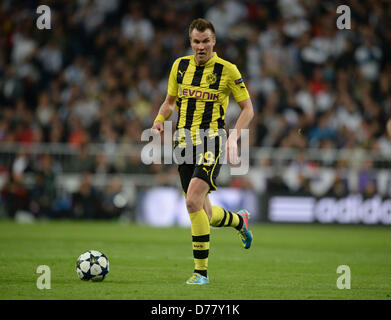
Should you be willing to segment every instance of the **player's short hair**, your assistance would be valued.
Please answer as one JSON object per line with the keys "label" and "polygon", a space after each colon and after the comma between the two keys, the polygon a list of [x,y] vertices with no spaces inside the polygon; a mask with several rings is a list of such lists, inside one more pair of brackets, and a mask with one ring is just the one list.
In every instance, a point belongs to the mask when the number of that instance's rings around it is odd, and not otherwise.
{"label": "player's short hair", "polygon": [[212,23],[209,21],[205,19],[201,18],[196,18],[198,19],[193,20],[189,27],[189,37],[191,40],[191,34],[194,29],[199,30],[197,31],[203,32],[208,29],[210,29],[211,30],[214,37],[216,36],[215,33],[215,29]]}

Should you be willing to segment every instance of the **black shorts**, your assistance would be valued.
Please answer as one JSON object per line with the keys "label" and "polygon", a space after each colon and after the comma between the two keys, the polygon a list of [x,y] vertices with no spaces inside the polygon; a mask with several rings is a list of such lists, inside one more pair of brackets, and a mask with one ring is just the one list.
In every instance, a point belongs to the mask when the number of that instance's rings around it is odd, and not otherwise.
{"label": "black shorts", "polygon": [[225,148],[223,144],[225,140],[220,136],[213,138],[204,138],[203,143],[197,146],[191,145],[192,151],[189,155],[185,157],[186,148],[181,148],[177,146],[174,149],[174,154],[178,160],[178,154],[185,163],[177,164],[183,191],[187,194],[188,187],[192,178],[196,177],[205,181],[210,187],[209,192],[217,190],[216,179],[218,175],[223,161]]}

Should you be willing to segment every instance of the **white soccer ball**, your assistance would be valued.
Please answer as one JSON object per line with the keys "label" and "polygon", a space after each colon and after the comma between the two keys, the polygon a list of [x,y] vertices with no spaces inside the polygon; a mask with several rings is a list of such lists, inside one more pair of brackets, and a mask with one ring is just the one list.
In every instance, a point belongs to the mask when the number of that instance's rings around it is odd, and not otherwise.
{"label": "white soccer ball", "polygon": [[76,271],[78,276],[81,280],[102,281],[107,275],[109,271],[109,262],[107,258],[104,254],[99,251],[95,250],[89,250],[79,256],[76,262]]}

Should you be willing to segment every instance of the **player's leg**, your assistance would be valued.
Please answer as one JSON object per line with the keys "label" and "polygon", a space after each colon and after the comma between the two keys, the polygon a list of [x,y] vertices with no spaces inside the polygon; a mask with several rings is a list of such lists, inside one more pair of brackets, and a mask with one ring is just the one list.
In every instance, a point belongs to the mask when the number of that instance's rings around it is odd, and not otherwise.
{"label": "player's leg", "polygon": [[208,217],[209,221],[211,221],[212,215],[212,205],[211,203],[208,195],[206,195],[203,207]]}
{"label": "player's leg", "polygon": [[244,209],[236,213],[217,206],[211,204],[208,196],[206,196],[204,206],[204,208],[208,215],[211,226],[216,227],[232,227],[239,231],[238,232],[241,238],[243,245],[245,249],[249,249],[251,245],[253,239],[252,234],[249,229],[248,222],[250,215],[248,211]]}
{"label": "player's leg", "polygon": [[[178,165],[178,170],[183,191],[185,195],[187,208],[191,222],[193,253],[195,266],[193,275],[184,284],[194,285],[200,285],[209,283],[209,279],[207,277],[208,257],[209,251],[209,239],[210,229],[209,220],[203,208],[204,199],[209,189],[208,184],[194,177],[196,154],[197,153],[193,152],[193,161]],[[183,155],[184,149],[179,147],[174,149],[175,154]]]}
{"label": "player's leg", "polygon": [[218,206],[211,204],[210,200],[208,195],[206,195],[204,205],[203,207],[209,219],[211,226],[216,227],[233,227],[237,229],[237,230],[241,230],[244,222],[242,216],[237,213],[230,211]]}
{"label": "player's leg", "polygon": [[244,221],[242,217],[237,213],[227,210],[221,207],[215,205],[211,205],[212,213],[212,215],[210,221],[210,225],[214,227],[233,227],[239,230],[242,228]]}
{"label": "player's leg", "polygon": [[[248,228],[248,222],[250,215],[247,210],[242,210],[236,213],[217,206],[212,205],[207,195],[203,206],[208,216],[211,226],[216,227],[232,227],[237,229],[243,243],[244,248],[250,248],[252,241],[252,235]],[[217,190],[216,182],[221,166],[220,160],[224,155],[221,147],[222,143],[222,138],[215,138],[217,139],[208,140],[208,148],[203,157],[197,156],[197,159],[204,159],[195,166],[194,175],[202,179],[209,184],[210,190],[209,192]]]}
{"label": "player's leg", "polygon": [[207,194],[209,190],[209,185],[201,179],[194,177],[191,180],[187,190],[186,199],[186,204],[191,222],[192,240],[194,263],[195,264],[194,273],[197,274],[189,279],[185,284],[204,284],[209,282],[207,277],[208,261],[209,249],[210,227],[208,217],[203,207]]}

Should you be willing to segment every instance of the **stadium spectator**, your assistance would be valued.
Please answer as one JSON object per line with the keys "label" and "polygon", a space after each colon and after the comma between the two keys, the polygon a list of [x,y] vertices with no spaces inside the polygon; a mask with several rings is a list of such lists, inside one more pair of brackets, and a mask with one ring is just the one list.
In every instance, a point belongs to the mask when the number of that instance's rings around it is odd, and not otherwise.
{"label": "stadium spectator", "polygon": [[99,154],[95,156],[95,159],[93,167],[92,172],[96,174],[104,174],[102,175],[111,174],[115,174],[117,171],[115,167],[115,166],[110,163],[106,153],[99,153]]}
{"label": "stadium spectator", "polygon": [[9,218],[14,218],[18,211],[27,211],[29,202],[29,193],[23,182],[22,177],[14,174],[10,173],[7,180],[3,186],[1,190],[1,197],[4,204],[4,208]]}
{"label": "stadium spectator", "polygon": [[224,40],[228,38],[233,36],[233,34],[230,30],[237,25],[240,20],[246,18],[248,12],[245,6],[239,1],[234,0],[230,0],[224,1],[218,0],[215,5],[214,5],[207,10],[205,14],[205,19],[212,22],[216,26],[216,30],[215,28],[217,38]]}
{"label": "stadium spectator", "polygon": [[122,18],[121,25],[121,30],[123,35],[127,38],[134,41],[140,41],[144,43],[150,43],[154,36],[154,28],[150,20],[144,17],[143,13],[142,8],[139,3],[135,3],[131,2],[129,5],[129,13]]}
{"label": "stadium spectator", "polygon": [[326,196],[335,198],[340,199],[338,198],[343,198],[349,195],[349,189],[347,180],[343,177],[342,172],[341,170],[337,170],[334,179],[334,181],[330,189],[327,191]]}
{"label": "stadium spectator", "polygon": [[123,184],[120,178],[115,175],[110,181],[106,188],[105,187],[102,193],[102,214],[101,218],[106,219],[118,218],[121,214],[126,204],[126,199],[121,195],[122,187],[123,189]]}
{"label": "stadium spectator", "polygon": [[30,198],[29,206],[28,208],[31,213],[33,213],[36,218],[53,218],[53,213],[52,206],[56,198],[56,189],[54,184],[54,180],[53,176],[43,172],[37,172],[35,175],[35,180],[30,191],[29,190]]}
{"label": "stadium spectator", "polygon": [[376,177],[373,171],[373,162],[368,159],[364,161],[362,168],[359,173],[358,178],[358,191],[361,193],[365,193],[372,192],[374,182],[376,182]]}
{"label": "stadium spectator", "polygon": [[89,154],[87,145],[81,145],[76,151],[76,156],[72,158],[67,161],[64,170],[65,172],[74,173],[80,173],[88,171],[92,171],[94,165],[94,161],[93,159]]}
{"label": "stadium spectator", "polygon": [[99,191],[92,185],[92,175],[88,172],[84,172],[81,177],[80,187],[76,192],[72,194],[71,199],[72,217],[78,219],[94,219],[98,218],[102,216],[102,206],[101,195]]}

